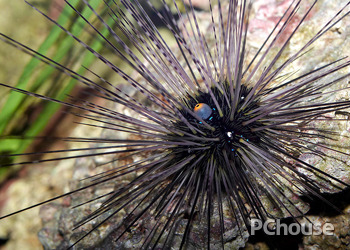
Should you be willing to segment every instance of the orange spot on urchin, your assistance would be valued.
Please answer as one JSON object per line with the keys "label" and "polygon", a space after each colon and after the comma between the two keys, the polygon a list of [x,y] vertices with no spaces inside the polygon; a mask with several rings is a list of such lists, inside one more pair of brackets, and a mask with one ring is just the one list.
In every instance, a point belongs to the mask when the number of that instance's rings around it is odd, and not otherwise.
{"label": "orange spot on urchin", "polygon": [[194,111],[196,112],[200,110],[204,107],[204,103],[199,103],[194,107]]}

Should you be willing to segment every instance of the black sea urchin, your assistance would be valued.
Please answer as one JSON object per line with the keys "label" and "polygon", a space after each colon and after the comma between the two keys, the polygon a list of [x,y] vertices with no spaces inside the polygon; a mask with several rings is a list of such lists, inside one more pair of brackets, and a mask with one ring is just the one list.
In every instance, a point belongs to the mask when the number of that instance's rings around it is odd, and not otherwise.
{"label": "black sea urchin", "polygon": [[[307,56],[312,45],[323,35],[347,16],[347,2],[330,20],[326,20],[308,41],[293,52],[287,51],[291,42],[312,11],[315,3],[305,7],[302,1],[291,1],[259,49],[246,47],[249,36],[249,16],[253,3],[246,1],[209,1],[208,25],[204,28],[199,24],[198,15],[190,0],[187,12],[181,12],[176,0],[170,4],[178,17],[178,22],[164,1],[164,12],[159,12],[148,0],[147,3],[171,33],[176,43],[176,48],[170,48],[139,1],[105,1],[106,6],[118,29],[114,31],[87,1],[81,2],[93,11],[98,21],[109,30],[111,35],[108,39],[75,8],[71,6],[74,10],[114,52],[136,71],[135,75],[128,75],[65,28],[42,13],[114,72],[120,75],[135,93],[131,94],[92,71],[90,77],[85,77],[31,50],[3,35],[2,39],[85,84],[98,96],[111,104],[105,106],[84,100],[62,102],[54,99],[1,84],[18,92],[53,102],[58,102],[74,109],[90,112],[81,116],[87,119],[87,126],[103,128],[109,135],[104,137],[71,137],[62,139],[73,142],[90,142],[96,144],[90,148],[73,148],[77,155],[43,160],[37,162],[112,155],[112,166],[88,178],[73,191],[5,216],[1,219],[68,195],[79,194],[88,189],[111,188],[109,192],[100,193],[82,201],[77,197],[75,203],[79,208],[93,203],[98,207],[86,214],[74,214],[74,233],[63,236],[64,240],[57,248],[87,248],[92,246],[88,238],[97,232],[102,235],[102,228],[113,222],[106,232],[109,236],[102,246],[116,249],[133,248],[237,248],[245,245],[251,219],[296,218],[304,215],[309,208],[300,196],[318,199],[332,207],[321,193],[339,191],[348,186],[348,179],[311,162],[305,155],[336,162],[347,162],[347,147],[335,144],[340,132],[324,123],[338,124],[344,120],[329,115],[350,108],[350,101],[332,98],[336,94],[347,89],[339,84],[350,76],[338,73],[350,64],[342,57],[335,61],[320,63],[317,67],[297,72],[292,66]],[[94,121],[104,122],[97,126]],[[101,240],[98,235],[93,241]]]}

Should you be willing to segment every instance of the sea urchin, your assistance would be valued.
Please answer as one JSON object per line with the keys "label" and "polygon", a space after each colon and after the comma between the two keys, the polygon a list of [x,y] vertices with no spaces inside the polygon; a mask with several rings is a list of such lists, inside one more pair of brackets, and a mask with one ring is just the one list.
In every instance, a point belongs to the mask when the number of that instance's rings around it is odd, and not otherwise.
{"label": "sea urchin", "polygon": [[[71,5],[74,10],[114,52],[136,71],[136,76],[128,75],[65,28],[38,10],[113,71],[121,76],[137,93],[132,95],[90,70],[91,76],[85,77],[3,35],[2,39],[61,71],[97,92],[96,96],[116,105],[112,108],[88,101],[64,102],[1,84],[16,91],[88,112],[82,116],[91,122],[86,126],[94,126],[93,121],[104,122],[99,126],[114,133],[114,138],[64,138],[64,140],[98,143],[92,148],[95,152],[85,153],[86,148],[74,148],[76,158],[109,154],[115,156],[114,167],[88,178],[88,183],[70,192],[25,209],[31,208],[65,196],[108,183],[113,186],[113,190],[86,201],[87,203],[103,199],[98,208],[77,221],[74,227],[77,231],[91,222],[91,227],[70,239],[73,247],[114,217],[124,215],[110,231],[116,248],[128,247],[125,242],[135,237],[134,228],[143,232],[140,241],[134,241],[134,248],[163,248],[193,246],[211,248],[230,246],[236,248],[244,246],[252,217],[263,220],[271,218],[300,217],[309,209],[300,196],[319,199],[332,206],[323,196],[322,192],[341,190],[348,186],[348,182],[300,158],[304,154],[339,160],[341,155],[349,155],[330,144],[338,139],[338,132],[326,127],[323,122],[342,122],[342,119],[330,118],[326,115],[350,108],[350,100],[333,100],[331,96],[346,89],[329,90],[350,76],[348,74],[340,75],[339,71],[350,65],[343,57],[306,71],[295,72],[290,66],[306,57],[313,43],[347,16],[347,4],[329,20],[302,46],[292,53],[288,51],[288,46],[313,9],[316,2],[306,8],[301,1],[292,1],[260,47],[252,53],[247,46],[249,35],[249,21],[252,3],[244,0],[209,1],[208,24],[204,30],[199,24],[198,15],[190,0],[187,12],[181,12],[176,0],[171,4],[178,21],[164,1],[164,11],[159,13],[150,1],[145,1],[171,33],[177,45],[175,50],[169,46],[138,0],[105,1],[106,6],[119,31],[114,31],[88,1],[83,0],[84,5],[92,10],[99,22],[110,31],[111,37],[107,38],[75,8]],[[331,151],[337,155],[330,157],[324,150]],[[23,211],[4,216],[1,219]]]}

